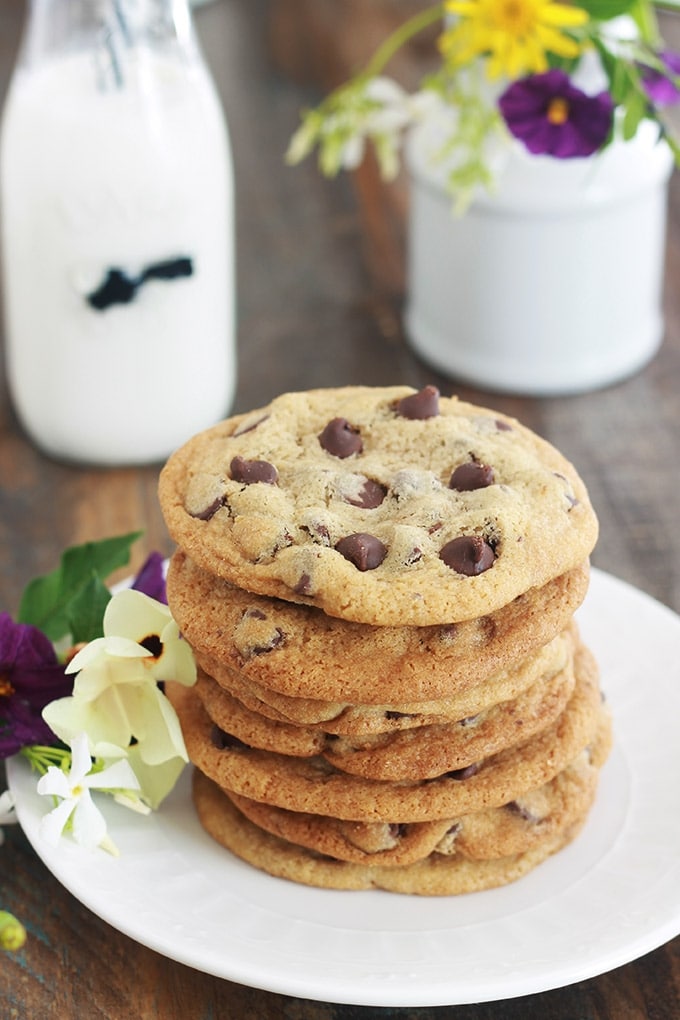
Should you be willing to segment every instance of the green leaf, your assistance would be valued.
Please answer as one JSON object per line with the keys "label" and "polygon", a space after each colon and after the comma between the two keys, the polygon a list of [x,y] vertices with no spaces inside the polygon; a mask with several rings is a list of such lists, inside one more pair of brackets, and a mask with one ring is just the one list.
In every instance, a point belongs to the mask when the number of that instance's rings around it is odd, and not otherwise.
{"label": "green leaf", "polygon": [[599,21],[605,21],[628,13],[636,5],[636,0],[579,0],[578,6],[582,7],[589,15],[591,19]]}
{"label": "green leaf", "polygon": [[81,642],[86,643],[102,636],[103,631],[102,624],[104,612],[112,594],[109,589],[94,572],[89,581],[81,587],[71,604],[69,610],[69,630],[74,644]]}
{"label": "green leaf", "polygon": [[74,632],[73,628],[91,633],[93,617],[99,612],[99,630],[101,634],[101,622],[104,581],[111,572],[129,562],[131,546],[142,532],[136,532],[68,548],[62,556],[60,565],[55,571],[31,581],[22,595],[17,621],[37,626],[54,642]]}
{"label": "green leaf", "polygon": [[626,98],[625,110],[622,125],[622,136],[625,141],[631,140],[635,135],[640,123],[648,111],[648,104],[646,96],[637,91],[631,90]]}

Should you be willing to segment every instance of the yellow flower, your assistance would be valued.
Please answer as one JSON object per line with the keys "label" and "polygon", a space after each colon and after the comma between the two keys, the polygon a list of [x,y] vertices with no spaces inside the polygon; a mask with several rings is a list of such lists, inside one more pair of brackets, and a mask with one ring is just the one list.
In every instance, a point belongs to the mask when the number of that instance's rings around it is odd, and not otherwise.
{"label": "yellow flower", "polygon": [[445,58],[457,67],[470,63],[478,57],[488,57],[487,73],[491,79],[504,75],[514,79],[526,73],[541,73],[548,69],[547,53],[567,58],[576,57],[580,51],[580,43],[560,30],[582,26],[589,19],[585,9],[551,0],[447,0],[445,7],[447,12],[458,16],[454,25],[441,36],[440,45]]}

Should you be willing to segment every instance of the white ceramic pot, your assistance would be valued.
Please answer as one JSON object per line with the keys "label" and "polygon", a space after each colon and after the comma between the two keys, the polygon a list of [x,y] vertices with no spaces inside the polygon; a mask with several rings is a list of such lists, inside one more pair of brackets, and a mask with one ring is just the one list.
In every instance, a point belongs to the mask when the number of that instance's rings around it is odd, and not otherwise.
{"label": "white ceramic pot", "polygon": [[656,129],[645,121],[633,142],[617,142],[597,157],[562,161],[532,156],[517,145],[512,148],[494,194],[479,195],[465,214],[457,217],[443,183],[443,170],[431,156],[436,146],[424,125],[411,137],[407,155],[411,181],[406,328],[413,347],[423,359],[448,376],[490,390],[533,395],[557,395],[589,390],[619,381],[642,367],[656,352],[663,337],[662,292],[668,185],[673,159],[665,143],[658,143]]}

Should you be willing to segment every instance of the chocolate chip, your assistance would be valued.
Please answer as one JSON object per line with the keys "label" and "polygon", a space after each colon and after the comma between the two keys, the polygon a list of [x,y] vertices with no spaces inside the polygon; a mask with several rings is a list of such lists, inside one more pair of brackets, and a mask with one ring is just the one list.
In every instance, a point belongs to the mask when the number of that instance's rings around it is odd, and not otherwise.
{"label": "chocolate chip", "polygon": [[513,431],[512,426],[508,423],[501,419],[496,419],[495,423],[496,427],[499,431]]}
{"label": "chocolate chip", "polygon": [[307,596],[312,594],[311,578],[308,573],[303,573],[292,589],[296,594]]}
{"label": "chocolate chip", "polygon": [[397,840],[404,838],[408,830],[408,826],[404,823],[388,823],[388,831],[389,835],[392,839]]}
{"label": "chocolate chip", "polygon": [[251,421],[247,419],[239,425],[233,434],[236,437],[243,435],[256,429],[259,425],[268,420],[269,415],[267,414],[254,421]]}
{"label": "chocolate chip", "polygon": [[259,644],[250,645],[249,652],[251,656],[257,656],[269,653],[281,645],[284,641],[284,632],[279,628],[275,628],[270,637],[267,641]]}
{"label": "chocolate chip", "polygon": [[203,510],[192,514],[191,516],[199,520],[208,521],[214,516],[216,512],[224,506],[225,502],[223,497],[217,497],[210,505]]}
{"label": "chocolate chip", "polygon": [[473,763],[465,767],[445,773],[445,777],[459,781],[464,780],[478,773],[480,769],[480,763]]}
{"label": "chocolate chip", "polygon": [[306,531],[314,542],[326,546],[330,546],[330,533],[327,525],[317,520],[312,520],[305,525],[301,526],[301,531]]}
{"label": "chocolate chip", "polygon": [[414,546],[403,559],[404,566],[408,567],[413,565],[422,559],[423,553],[419,547]]}
{"label": "chocolate chip", "polygon": [[494,639],[498,630],[497,622],[494,620],[492,616],[487,616],[478,618],[477,624],[480,632],[483,637],[484,641],[489,642]]}
{"label": "chocolate chip", "polygon": [[471,491],[487,487],[493,484],[495,479],[494,469],[490,466],[473,460],[460,465],[453,471],[449,483],[449,488],[459,491]]}
{"label": "chocolate chip", "polygon": [[233,749],[248,749],[248,745],[234,736],[221,729],[218,725],[213,724],[210,736],[211,742],[218,750]]}
{"label": "chocolate chip", "polygon": [[416,393],[403,398],[398,402],[396,410],[400,416],[411,420],[423,420],[439,415],[439,403],[440,391],[434,386],[428,385]]}
{"label": "chocolate chip", "polygon": [[278,477],[277,469],[267,461],[261,460],[247,460],[240,456],[236,456],[232,460],[230,466],[231,476],[233,480],[247,484],[260,482],[268,484],[276,484]]}
{"label": "chocolate chip", "polygon": [[386,487],[371,479],[366,479],[355,498],[346,497],[345,501],[354,506],[364,509],[374,509],[381,505],[385,498],[387,491]]}
{"label": "chocolate chip", "polygon": [[453,644],[456,639],[458,631],[456,624],[445,624],[440,627],[438,633],[439,642],[447,647]]}
{"label": "chocolate chip", "polygon": [[534,824],[540,821],[539,816],[534,813],[526,806],[515,800],[507,803],[505,806],[510,812],[517,815],[525,821]]}
{"label": "chocolate chip", "polygon": [[363,449],[363,443],[358,428],[350,424],[345,418],[337,417],[328,422],[318,437],[321,447],[334,456],[344,459],[354,454],[361,453]]}
{"label": "chocolate chip", "polygon": [[340,539],[334,547],[344,558],[351,562],[362,572],[377,568],[383,561],[387,553],[387,547],[375,536],[364,533],[356,533]]}
{"label": "chocolate chip", "polygon": [[439,555],[443,562],[457,573],[467,576],[475,576],[489,569],[495,563],[495,554],[491,545],[478,535],[460,536],[446,543],[440,551]]}
{"label": "chocolate chip", "polygon": [[251,619],[266,620],[267,618],[266,614],[260,609],[256,607],[250,607],[243,613],[243,619]]}

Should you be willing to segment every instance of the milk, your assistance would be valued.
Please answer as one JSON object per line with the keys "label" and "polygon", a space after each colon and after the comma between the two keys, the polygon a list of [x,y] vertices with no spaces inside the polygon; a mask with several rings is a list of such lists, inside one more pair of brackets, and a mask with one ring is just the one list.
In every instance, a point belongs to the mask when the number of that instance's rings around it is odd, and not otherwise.
{"label": "milk", "polygon": [[3,119],[1,173],[3,262],[8,380],[16,411],[30,437],[51,456],[103,464],[156,462],[193,434],[228,414],[235,386],[232,173],[228,139],[213,82],[202,62],[185,63],[136,46],[124,56],[122,85],[101,89],[92,55],[85,51],[48,60],[35,69],[15,71]]}

